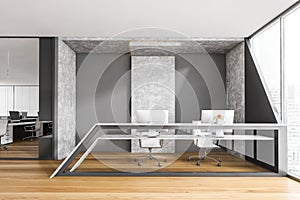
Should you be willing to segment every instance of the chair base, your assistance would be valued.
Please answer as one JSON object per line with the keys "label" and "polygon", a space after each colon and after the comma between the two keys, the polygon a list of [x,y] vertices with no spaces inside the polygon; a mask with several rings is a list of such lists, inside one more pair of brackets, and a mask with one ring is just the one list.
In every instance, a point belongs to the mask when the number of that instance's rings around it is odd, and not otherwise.
{"label": "chair base", "polygon": [[[157,166],[162,167],[161,160],[160,160],[152,155],[153,154],[149,154],[144,156],[139,156],[139,160],[138,158],[134,158],[134,161],[137,162],[138,166],[142,166],[142,161],[149,160],[153,160],[157,161]],[[163,162],[167,162],[166,158],[165,160],[164,158]]]}
{"label": "chair base", "polygon": [[4,145],[2,145],[0,146],[1,148],[2,149],[6,151],[8,150],[8,147]]}
{"label": "chair base", "polygon": [[188,161],[190,161],[195,158],[196,158],[198,159],[196,163],[197,166],[200,166],[200,161],[206,159],[204,158],[208,158],[212,160],[217,162],[217,166],[220,167],[221,167],[221,164],[222,162],[220,158],[216,158],[206,155],[193,155],[195,156],[190,156],[188,157]]}
{"label": "chair base", "polygon": [[24,140],[28,140],[33,141],[34,138],[39,138],[36,136],[29,136],[21,139],[24,141]]}

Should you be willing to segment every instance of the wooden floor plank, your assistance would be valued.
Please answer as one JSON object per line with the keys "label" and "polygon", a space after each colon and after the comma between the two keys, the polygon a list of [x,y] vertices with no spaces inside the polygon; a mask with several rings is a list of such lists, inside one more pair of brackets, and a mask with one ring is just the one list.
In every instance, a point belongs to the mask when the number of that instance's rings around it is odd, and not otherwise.
{"label": "wooden floor plank", "polygon": [[89,199],[184,199],[207,199],[230,200],[234,199],[241,200],[259,199],[270,200],[295,200],[300,199],[300,183],[285,177],[90,177],[62,176],[49,179],[50,174],[54,171],[61,161],[21,160],[17,161],[13,160],[0,160],[0,199],[72,199],[76,200]]}

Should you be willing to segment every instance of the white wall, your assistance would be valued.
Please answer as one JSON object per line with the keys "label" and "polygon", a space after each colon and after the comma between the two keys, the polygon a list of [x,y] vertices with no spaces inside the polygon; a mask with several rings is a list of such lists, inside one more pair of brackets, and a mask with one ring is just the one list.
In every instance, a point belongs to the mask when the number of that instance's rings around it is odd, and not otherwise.
{"label": "white wall", "polygon": [[16,86],[14,92],[15,96],[14,99],[14,110],[19,111],[23,111],[28,112],[27,115],[30,116],[37,116],[37,112],[39,111],[39,87],[37,86]]}
{"label": "white wall", "polygon": [[0,116],[8,116],[10,110],[13,110],[13,87],[11,86],[0,86]]}

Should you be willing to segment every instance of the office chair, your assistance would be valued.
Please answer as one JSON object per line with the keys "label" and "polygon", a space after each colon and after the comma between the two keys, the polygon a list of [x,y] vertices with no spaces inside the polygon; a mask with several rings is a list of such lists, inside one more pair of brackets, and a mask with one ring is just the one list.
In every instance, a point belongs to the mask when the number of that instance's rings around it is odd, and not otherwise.
{"label": "office chair", "polygon": [[[148,136],[150,138],[140,139],[139,140],[139,147],[148,149],[148,154],[145,156],[140,156],[139,159],[135,157],[134,161],[138,161],[138,166],[142,166],[142,161],[149,160],[153,160],[157,161],[157,165],[160,167],[162,166],[161,161],[157,157],[153,156],[152,151],[155,148],[162,148],[163,146],[163,140],[154,137],[159,135],[159,132],[155,130],[148,130],[150,131],[146,131],[142,132],[142,135]],[[138,110],[136,111],[137,117],[137,123],[142,123],[159,124],[163,124],[168,123],[168,110]],[[164,163],[168,160],[164,159],[163,161]]]}
{"label": "office chair", "polygon": [[47,132],[47,135],[51,135],[52,134],[53,126],[52,122],[50,123],[48,123],[48,128],[49,132]]}
{"label": "office chair", "polygon": [[38,130],[35,125],[30,125],[32,126],[24,126],[25,133],[30,133],[31,135],[27,137],[25,137],[21,140],[25,140],[30,139],[28,140],[33,141],[34,138],[37,138],[37,133],[36,133]]}
{"label": "office chair", "polygon": [[0,143],[1,149],[8,150],[7,146],[2,144],[1,142],[3,137],[4,137],[6,136],[7,138],[7,130],[8,120],[6,119],[1,119],[0,122]]}
{"label": "office chair", "polygon": [[[221,166],[222,162],[220,158],[216,158],[209,156],[208,155],[210,151],[214,148],[220,148],[219,146],[213,143],[213,140],[212,133],[207,131],[202,132],[204,131],[198,129],[194,129],[196,130],[193,130],[193,134],[199,136],[199,138],[194,140],[194,144],[198,147],[199,147],[199,152],[197,155],[189,156],[188,161],[190,161],[194,158],[198,159],[196,163],[197,166],[200,166],[200,161],[206,159],[204,158],[208,158],[217,162],[217,166]],[[201,116],[202,122],[201,120],[202,123],[219,124],[232,124],[234,120],[234,110],[202,110]],[[234,131],[231,129],[225,129],[223,130],[218,130],[216,131],[216,135],[220,136],[224,135],[224,131],[226,133],[231,133]]]}

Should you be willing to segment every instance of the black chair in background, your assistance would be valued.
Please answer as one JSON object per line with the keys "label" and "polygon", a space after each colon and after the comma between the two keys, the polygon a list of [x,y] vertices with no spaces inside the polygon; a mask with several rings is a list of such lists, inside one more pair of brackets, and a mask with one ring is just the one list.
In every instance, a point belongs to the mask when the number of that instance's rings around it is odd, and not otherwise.
{"label": "black chair in background", "polygon": [[33,139],[38,137],[37,135],[37,131],[39,131],[38,128],[37,130],[35,125],[30,125],[32,126],[24,126],[25,133],[29,133],[31,135],[27,137],[22,138],[24,139],[22,140],[27,140],[27,139],[31,141],[33,141]]}

